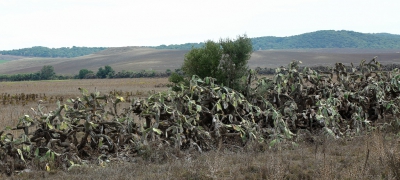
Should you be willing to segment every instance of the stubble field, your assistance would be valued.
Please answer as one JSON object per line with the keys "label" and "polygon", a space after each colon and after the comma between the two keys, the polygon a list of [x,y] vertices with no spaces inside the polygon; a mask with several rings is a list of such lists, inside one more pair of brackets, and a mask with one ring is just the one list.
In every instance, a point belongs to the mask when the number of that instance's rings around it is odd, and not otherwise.
{"label": "stubble field", "polygon": [[[57,100],[61,100],[65,104],[69,98],[78,98],[81,94],[79,88],[82,88],[92,92],[98,91],[105,94],[112,92],[121,93],[128,101],[135,98],[145,98],[149,93],[161,91],[168,89],[165,85],[169,82],[167,78],[136,78],[134,79],[102,79],[80,80],[69,80],[35,81],[13,82],[0,82],[0,93],[2,96],[0,107],[0,127],[11,126],[15,126],[18,121],[18,118],[31,111],[30,108],[32,107],[36,108],[38,101],[42,100],[45,105],[45,108],[49,110],[55,110]],[[36,96],[35,100],[17,100],[21,94],[31,94]],[[12,97],[6,100],[2,97],[9,96]]]}
{"label": "stubble field", "polygon": [[[29,57],[0,55],[0,58],[8,61],[0,64],[0,74],[34,73],[38,71],[45,65],[49,65],[53,66],[56,73],[66,75],[73,75],[78,74],[80,69],[87,69],[95,72],[101,67],[109,65],[117,72],[124,70],[139,72],[143,70],[154,70],[160,72],[164,72],[168,69],[173,70],[180,68],[184,60],[184,56],[190,50],[181,50],[157,49],[137,47],[115,47],[89,55],[73,58],[49,58]],[[253,69],[258,67],[265,68],[273,68],[285,66],[293,60],[297,60],[302,61],[304,66],[331,66],[338,62],[348,64],[353,63],[357,64],[363,59],[368,60],[377,56],[379,61],[383,64],[391,64],[400,62],[400,50],[396,49],[384,50],[358,49],[290,49],[286,50],[262,50],[253,52],[248,63],[249,67]]]}
{"label": "stubble field", "polygon": [[[351,139],[327,140],[317,136],[314,141],[302,141],[295,145],[282,145],[272,148],[267,145],[254,144],[243,147],[224,147],[219,151],[200,152],[178,151],[171,149],[152,150],[146,157],[137,157],[130,162],[124,162],[112,161],[104,167],[97,165],[92,165],[64,171],[55,169],[48,172],[41,167],[9,177],[4,174],[0,174],[1,179],[40,179],[44,178],[53,179],[398,179],[400,175],[400,146],[397,132],[392,133],[382,132],[374,132],[371,134]],[[0,94],[10,94],[10,96],[17,96],[21,94],[37,94],[39,98],[25,103],[14,101],[0,104],[0,127],[15,126],[22,115],[31,113],[30,108],[36,107],[39,100],[43,100],[45,105],[45,111],[52,111],[56,106],[55,101],[61,97],[64,103],[68,103],[66,99],[80,96],[79,88],[85,88],[90,92],[99,91],[103,93],[117,92],[122,94],[128,101],[123,106],[129,106],[129,98],[132,100],[136,98],[145,98],[149,93],[167,90],[165,85],[169,81],[165,78],[161,79],[108,79],[56,81],[21,82],[0,82]],[[16,130],[13,134],[18,134]]]}

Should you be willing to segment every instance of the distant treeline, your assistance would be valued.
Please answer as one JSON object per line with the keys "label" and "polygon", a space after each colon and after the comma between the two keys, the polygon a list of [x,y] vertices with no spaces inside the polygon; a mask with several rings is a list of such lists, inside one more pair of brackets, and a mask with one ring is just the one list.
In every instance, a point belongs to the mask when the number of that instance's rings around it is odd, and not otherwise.
{"label": "distant treeline", "polygon": [[199,48],[205,45],[204,44],[203,42],[201,43],[189,43],[181,44],[167,45],[163,45],[157,46],[154,48],[159,49],[172,49],[189,50],[193,48],[191,47],[195,48]]}
{"label": "distant treeline", "polygon": [[[340,30],[342,31],[328,30],[323,30],[314,32],[301,34],[300,35],[285,37],[279,37],[269,36],[263,37],[251,38],[252,44],[254,50],[281,49],[301,49],[324,48],[349,48],[372,49],[400,49],[400,35],[397,35],[385,33],[377,33],[373,34],[350,31]],[[175,45],[163,45],[155,47],[157,49],[191,49],[193,45],[193,47],[197,48],[204,45],[204,43],[185,43],[187,44]]]}
{"label": "distant treeline", "polygon": [[82,56],[94,53],[100,51],[107,49],[104,47],[79,47],[73,46],[72,48],[68,47],[56,48],[50,48],[39,46],[34,46],[36,47],[19,49],[14,50],[0,51],[0,54],[7,55],[23,56],[34,57],[64,57],[68,58]]}
{"label": "distant treeline", "polygon": [[[54,80],[77,79],[100,79],[123,78],[135,78],[168,77],[174,72],[182,75],[183,71],[180,69],[176,69],[173,71],[168,69],[164,72],[159,72],[152,70],[131,71],[127,71],[123,70],[119,72],[115,72],[110,66],[100,67],[96,73],[92,71],[85,69],[81,69],[77,75],[59,75],[54,72],[54,68],[51,66],[44,66],[39,72],[33,73],[18,74],[6,75],[0,75],[0,81],[24,81],[47,80]],[[275,74],[275,68],[266,68],[256,67],[256,72],[261,75],[271,75]],[[332,66],[311,66],[310,69],[317,70],[321,72],[331,72]],[[390,71],[396,68],[400,69],[400,64],[390,64],[386,65],[382,65],[382,71]],[[351,72],[351,66],[346,66],[347,71]],[[300,67],[299,70],[302,71],[304,67]]]}
{"label": "distant treeline", "polygon": [[[48,80],[54,80],[77,79],[94,79],[117,78],[133,78],[156,77],[167,77],[171,75],[172,71],[168,69],[164,72],[159,72],[152,70],[143,70],[135,72],[136,71],[126,71],[124,70],[120,72],[116,72],[109,66],[99,68],[97,72],[95,72],[85,69],[81,69],[77,75],[61,75],[54,73],[54,66],[45,66],[39,71],[34,73],[14,74],[11,75],[7,74],[0,74],[0,81],[25,81]],[[180,72],[180,68],[174,71],[176,72]]]}

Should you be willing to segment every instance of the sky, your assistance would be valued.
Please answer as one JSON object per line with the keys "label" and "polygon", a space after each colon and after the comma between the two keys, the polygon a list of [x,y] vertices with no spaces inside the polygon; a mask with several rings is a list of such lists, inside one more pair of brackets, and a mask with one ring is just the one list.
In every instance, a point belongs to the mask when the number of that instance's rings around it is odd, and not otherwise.
{"label": "sky", "polygon": [[151,46],[178,44],[193,42],[203,42],[207,40],[218,40],[222,38],[234,38],[245,33],[249,37],[276,36],[280,37],[291,36],[321,30],[348,30],[366,33],[385,33],[400,34],[400,0],[394,0],[0,0],[0,50],[7,50],[41,46],[54,48],[78,46],[93,47]]}

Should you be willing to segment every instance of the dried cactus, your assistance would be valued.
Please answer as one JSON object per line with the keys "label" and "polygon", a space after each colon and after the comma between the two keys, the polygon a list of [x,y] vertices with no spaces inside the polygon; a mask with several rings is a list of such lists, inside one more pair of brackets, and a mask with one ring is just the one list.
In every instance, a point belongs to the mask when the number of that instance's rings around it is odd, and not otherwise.
{"label": "dried cactus", "polygon": [[[82,96],[75,99],[70,99],[62,105],[58,100],[58,108],[47,113],[43,112],[41,102],[33,112],[33,116],[23,115],[14,129],[24,130],[20,137],[16,137],[4,131],[0,132],[0,172],[11,174],[15,171],[23,169],[34,162],[40,167],[51,169],[55,166],[66,170],[88,163],[95,158],[102,167],[111,155],[121,160],[134,156],[145,155],[147,147],[157,141],[158,146],[170,146],[179,149],[195,149],[201,152],[220,148],[227,144],[245,146],[248,141],[255,141],[273,146],[279,142],[293,142],[297,133],[304,132],[321,133],[334,138],[349,137],[358,134],[366,133],[371,129],[376,127],[376,121],[382,121],[387,125],[399,128],[400,78],[399,70],[383,71],[375,58],[368,63],[362,61],[358,68],[347,67],[339,63],[325,72],[299,67],[301,61],[294,61],[286,67],[277,68],[273,78],[257,78],[254,71],[250,71],[247,81],[246,96],[232,89],[215,84],[215,79],[211,78],[200,79],[194,75],[188,87],[181,84],[179,90],[154,93],[146,99],[132,101],[128,108],[120,109],[118,104],[125,101],[121,94],[113,92],[107,95],[96,92],[92,93],[80,88]],[[136,116],[144,120],[137,122]]]}

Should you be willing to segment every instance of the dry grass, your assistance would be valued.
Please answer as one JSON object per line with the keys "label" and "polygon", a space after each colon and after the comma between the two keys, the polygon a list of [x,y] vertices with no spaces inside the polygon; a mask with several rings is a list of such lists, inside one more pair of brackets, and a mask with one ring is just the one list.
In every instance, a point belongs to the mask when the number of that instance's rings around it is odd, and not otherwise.
{"label": "dry grass", "polygon": [[[179,152],[166,148],[163,152],[150,150],[149,158],[144,159],[139,157],[129,162],[111,162],[105,167],[94,165],[72,169],[68,171],[55,170],[50,172],[38,171],[14,175],[18,179],[40,179],[44,177],[51,179],[400,179],[400,152],[398,138],[391,135],[378,133],[349,140],[329,140],[316,144],[302,142],[297,146],[285,146],[271,149],[262,145],[256,145],[243,149],[207,152],[202,154],[185,151]],[[8,178],[4,174],[2,178]]]}
{"label": "dry grass", "polygon": [[28,94],[28,93],[41,94],[45,93],[46,95],[53,96],[61,95],[68,96],[76,96],[80,95],[78,88],[80,87],[92,91],[97,90],[104,93],[115,90],[127,92],[134,92],[141,91],[139,92],[158,91],[164,90],[167,88],[155,88],[156,85],[169,83],[167,78],[125,78],[123,79],[96,79],[74,80],[65,80],[35,81],[13,82],[0,82],[0,93],[17,94],[23,93]]}
{"label": "dry grass", "polygon": [[[168,148],[159,149],[149,148],[144,156],[132,158],[127,162],[120,162],[113,160],[104,167],[94,164],[65,171],[54,169],[50,172],[42,171],[43,167],[37,167],[38,170],[16,174],[12,178],[0,173],[0,179],[129,179],[400,179],[400,151],[399,136],[394,133],[375,132],[370,135],[349,139],[329,140],[319,137],[314,143],[306,142],[298,142],[298,145],[281,145],[270,149],[266,144],[251,144],[245,148],[226,145],[224,150],[206,152],[201,154],[190,150],[180,151]],[[144,91],[153,90],[160,91],[166,88],[154,88],[156,84],[166,83],[167,79],[114,79],[110,80],[82,80],[1,83],[1,93],[45,93],[52,96],[63,95],[74,97],[79,96],[78,86],[93,91],[96,87],[101,93],[116,90],[127,91]],[[35,106],[35,102],[25,106],[17,105],[0,105],[0,127],[15,126],[18,118],[25,114],[29,113],[30,106]],[[48,104],[48,109],[53,111],[52,104]]]}
{"label": "dry grass", "polygon": [[[168,87],[155,87],[160,85],[164,85],[169,82],[167,78],[135,78],[131,79],[103,79],[81,80],[44,81],[5,82],[0,82],[0,95],[6,93],[12,95],[17,95],[22,93],[27,94],[37,94],[41,97],[46,96],[46,99],[40,98],[39,99],[44,100],[44,111],[48,112],[55,109],[57,106],[55,102],[61,97],[65,100],[72,98],[80,97],[82,93],[77,89],[80,87],[86,89],[90,92],[94,92],[96,90],[106,94],[115,91],[124,94],[124,98],[128,100],[133,100],[136,98],[144,98],[150,93],[156,91],[156,92],[166,90]],[[15,126],[18,122],[19,118],[26,114],[32,115],[31,107],[36,108],[37,106],[37,102],[29,102],[24,105],[21,103],[17,104],[14,100],[13,105],[6,103],[8,105],[3,105],[0,98],[0,127]],[[121,105],[129,105],[129,102],[125,103],[121,103]],[[129,98],[125,96],[127,94],[129,94]]]}

